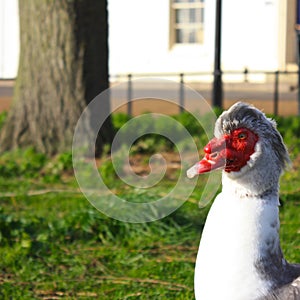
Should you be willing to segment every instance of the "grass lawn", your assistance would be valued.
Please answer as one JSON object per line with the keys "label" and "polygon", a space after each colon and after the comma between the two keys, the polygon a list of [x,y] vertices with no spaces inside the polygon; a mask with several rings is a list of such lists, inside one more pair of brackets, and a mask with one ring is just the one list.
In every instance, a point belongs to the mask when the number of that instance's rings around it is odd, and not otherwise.
{"label": "grass lawn", "polygon": [[[186,203],[174,213],[160,221],[144,224],[129,224],[110,219],[94,209],[78,190],[76,182],[70,172],[66,175],[64,169],[58,167],[58,172],[49,162],[46,169],[36,171],[31,165],[32,173],[14,176],[2,170],[5,176],[0,177],[1,194],[0,217],[0,299],[183,299],[194,299],[193,286],[194,265],[201,233],[209,207],[199,209],[197,203],[201,193],[201,184]],[[295,167],[283,176],[281,183],[281,233],[283,250],[288,260],[300,262],[300,160],[296,160]],[[131,194],[138,201],[146,201],[158,197],[174,183],[167,179],[156,189],[142,192],[126,187],[115,181],[114,186],[118,193]]]}

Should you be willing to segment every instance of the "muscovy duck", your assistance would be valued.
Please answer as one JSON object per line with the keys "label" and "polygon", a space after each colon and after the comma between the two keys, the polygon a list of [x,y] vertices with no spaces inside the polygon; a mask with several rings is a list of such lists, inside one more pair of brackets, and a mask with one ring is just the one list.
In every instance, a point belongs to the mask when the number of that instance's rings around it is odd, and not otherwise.
{"label": "muscovy duck", "polygon": [[205,155],[203,159],[188,170],[187,176],[191,178],[199,174],[222,168],[222,191],[216,198],[209,212],[202,235],[197,257],[195,271],[195,295],[197,300],[248,300],[265,299],[300,300],[300,265],[288,263],[283,256],[279,238],[279,178],[282,172],[290,162],[288,153],[281,136],[277,130],[275,121],[268,118],[259,110],[249,104],[238,102],[225,112],[217,119],[214,132],[215,136],[204,148]]}

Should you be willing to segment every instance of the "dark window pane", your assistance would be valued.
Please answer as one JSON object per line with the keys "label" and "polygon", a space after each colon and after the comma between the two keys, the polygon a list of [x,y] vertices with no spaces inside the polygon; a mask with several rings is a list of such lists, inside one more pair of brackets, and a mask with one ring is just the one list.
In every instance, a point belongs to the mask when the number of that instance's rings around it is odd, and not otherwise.
{"label": "dark window pane", "polygon": [[189,12],[189,23],[195,23],[196,21],[196,17],[197,9],[190,9]]}
{"label": "dark window pane", "polygon": [[175,17],[177,25],[178,24],[182,23],[189,24],[197,23],[201,23],[203,22],[204,14],[204,9],[196,8],[194,9],[177,9],[175,10],[176,18]]}
{"label": "dark window pane", "polygon": [[176,29],[176,43],[183,43],[183,37],[182,30],[180,29]]}
{"label": "dark window pane", "polygon": [[204,8],[201,8],[200,11],[200,15],[201,21],[203,24],[204,20]]}
{"label": "dark window pane", "polygon": [[191,29],[190,31],[189,29],[188,36],[188,42],[191,43],[195,43],[197,42],[196,37],[196,30]]}
{"label": "dark window pane", "polygon": [[177,9],[176,12],[176,21],[177,25],[179,23],[189,23],[189,9]]}

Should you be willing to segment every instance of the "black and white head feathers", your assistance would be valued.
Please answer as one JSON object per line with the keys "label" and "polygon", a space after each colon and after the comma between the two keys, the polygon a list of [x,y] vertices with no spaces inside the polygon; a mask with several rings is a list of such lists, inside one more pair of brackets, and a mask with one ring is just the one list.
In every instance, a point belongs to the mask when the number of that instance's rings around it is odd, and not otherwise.
{"label": "black and white head feathers", "polygon": [[238,128],[244,127],[249,129],[258,135],[259,139],[266,147],[268,149],[274,152],[277,161],[276,163],[280,166],[281,170],[287,167],[290,163],[288,152],[285,146],[282,138],[276,127],[276,122],[271,119],[266,117],[264,113],[257,109],[253,106],[242,102],[238,102],[232,106],[229,110],[223,112],[220,116],[216,122],[215,127],[214,133],[217,138],[225,134],[230,134],[234,130]]}

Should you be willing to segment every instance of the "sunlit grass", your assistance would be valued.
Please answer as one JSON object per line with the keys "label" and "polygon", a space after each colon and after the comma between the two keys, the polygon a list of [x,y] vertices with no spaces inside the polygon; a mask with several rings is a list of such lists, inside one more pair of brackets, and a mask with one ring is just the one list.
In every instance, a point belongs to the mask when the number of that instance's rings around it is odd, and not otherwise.
{"label": "sunlit grass", "polygon": [[[130,224],[111,219],[100,213],[86,200],[79,190],[72,172],[71,156],[69,152],[50,159],[31,149],[4,154],[0,159],[0,299],[180,299],[194,299],[193,287],[194,265],[201,233],[210,204],[200,210],[198,204],[205,182],[204,177],[199,178],[197,187],[187,201],[175,212],[161,220],[155,222],[142,224]],[[281,199],[282,205],[280,209],[281,229],[281,243],[285,256],[289,261],[300,262],[300,160],[298,147],[293,155],[294,167],[284,174],[281,181]],[[178,174],[174,177],[166,178],[156,186],[150,189],[137,189],[120,182],[112,171],[110,161],[104,164],[103,173],[114,193],[133,202],[145,202],[152,201],[168,193],[174,186]],[[294,144],[294,132],[300,125],[294,122],[289,127],[290,135],[286,134],[289,149],[294,149],[298,144]],[[198,132],[198,128],[191,127],[190,132]],[[145,140],[138,147],[145,146]],[[185,122],[187,127],[191,122]],[[145,158],[144,163],[149,163]]]}
{"label": "sunlit grass", "polygon": [[[72,179],[50,185],[53,191],[38,195],[30,195],[31,189],[46,189],[50,187],[40,179],[31,186],[31,179],[24,179],[18,181],[17,195],[5,196],[1,197],[1,208],[0,215],[1,235],[0,262],[1,266],[0,283],[0,294],[3,299],[57,299],[61,298],[80,299],[193,299],[193,286],[194,264],[201,232],[209,206],[199,210],[197,202],[201,193],[201,184],[190,200],[174,213],[160,221],[143,224],[128,224],[108,218],[93,208],[75,187]],[[288,261],[300,261],[299,249],[300,241],[300,207],[299,203],[300,197],[299,188],[296,184],[299,173],[291,171],[295,173],[285,175],[282,180],[282,205],[280,215],[282,223],[281,236],[283,249]],[[168,190],[171,183],[165,181],[160,188],[150,192],[136,193],[126,190],[122,191],[121,185],[118,186],[119,193],[131,192],[131,197],[140,197],[136,201],[146,200]],[[2,192],[16,190],[15,178],[0,181]],[[287,181],[291,180],[295,183],[291,186]],[[63,193],[62,188],[69,190]]]}

